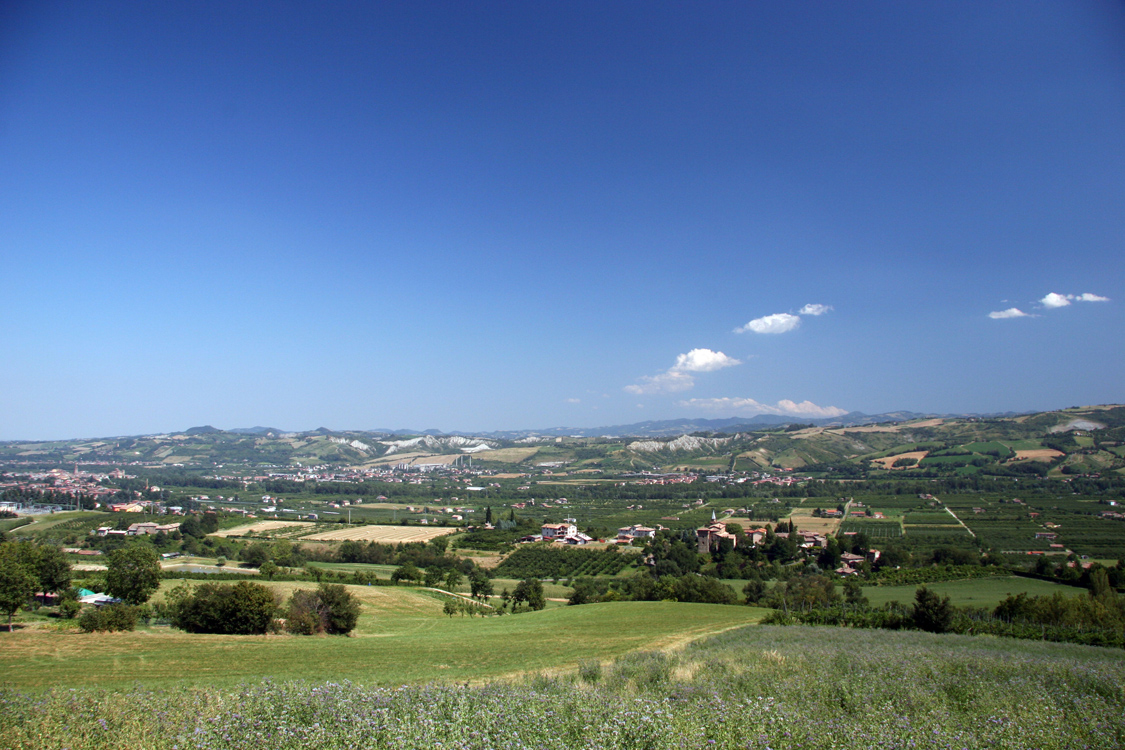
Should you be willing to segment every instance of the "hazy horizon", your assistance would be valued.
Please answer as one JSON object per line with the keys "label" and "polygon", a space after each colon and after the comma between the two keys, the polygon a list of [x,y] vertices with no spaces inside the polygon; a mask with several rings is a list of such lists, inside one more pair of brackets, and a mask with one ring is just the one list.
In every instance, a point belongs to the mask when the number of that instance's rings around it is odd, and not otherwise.
{"label": "hazy horizon", "polygon": [[[557,424],[532,427],[520,426],[509,426],[492,429],[476,429],[433,425],[426,427],[407,425],[391,427],[385,425],[369,427],[335,426],[324,424],[295,428],[285,425],[275,425],[259,423],[242,425],[222,426],[209,423],[199,423],[171,429],[148,432],[128,432],[115,434],[56,436],[37,438],[0,438],[3,442],[48,442],[149,436],[156,435],[182,434],[193,429],[210,427],[223,432],[245,431],[262,428],[284,433],[308,433],[323,429],[335,433],[358,432],[373,432],[419,434],[435,431],[444,434],[480,435],[501,432],[528,433],[564,430],[586,431],[654,422],[744,420],[749,424],[761,418],[775,415],[759,415],[743,416],[709,416],[705,417],[673,416],[656,419],[638,419],[628,422],[589,424]],[[1090,407],[1095,408],[1114,405],[1108,403],[1062,406],[1024,411],[1001,411],[978,412],[954,411],[940,413],[920,412],[909,409],[893,409],[875,414],[851,412],[869,417],[887,414],[911,413],[949,417],[1006,414],[1030,414],[1056,411],[1077,407]],[[800,417],[781,417],[796,423],[803,421]]]}

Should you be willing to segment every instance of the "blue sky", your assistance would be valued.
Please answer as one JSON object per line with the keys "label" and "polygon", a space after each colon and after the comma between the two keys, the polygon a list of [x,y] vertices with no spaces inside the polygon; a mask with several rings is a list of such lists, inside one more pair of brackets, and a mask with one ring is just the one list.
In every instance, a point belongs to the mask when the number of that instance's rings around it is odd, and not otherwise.
{"label": "blue sky", "polygon": [[980,412],[1036,410],[1125,400],[1125,10],[1120,2],[512,3],[5,3],[0,12],[0,342],[0,439],[41,439],[173,431],[195,425],[473,430],[612,425],[649,419],[889,411]]}

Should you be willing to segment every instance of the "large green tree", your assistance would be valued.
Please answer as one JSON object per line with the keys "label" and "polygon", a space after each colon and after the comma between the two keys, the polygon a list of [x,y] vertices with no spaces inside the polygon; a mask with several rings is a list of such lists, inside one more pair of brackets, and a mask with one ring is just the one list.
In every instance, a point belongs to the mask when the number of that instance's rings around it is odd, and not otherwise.
{"label": "large green tree", "polygon": [[23,560],[12,543],[0,544],[0,611],[8,616],[8,630],[11,631],[13,614],[24,606],[35,592],[38,582],[34,569]]}
{"label": "large green tree", "polygon": [[537,611],[545,608],[545,599],[542,584],[540,580],[536,578],[530,578],[520,581],[512,595],[512,602],[517,605],[521,603],[526,603],[529,609]]}
{"label": "large green tree", "polygon": [[492,582],[482,570],[475,571],[470,579],[471,596],[485,602],[493,593],[493,586]]}
{"label": "large green tree", "polygon": [[38,551],[37,572],[41,590],[45,592],[60,592],[70,588],[71,584],[71,566],[61,549],[51,546],[41,546]]}
{"label": "large green tree", "polygon": [[109,556],[107,562],[106,593],[120,598],[129,604],[138,605],[146,602],[159,587],[162,573],[159,558],[154,550],[143,544],[138,543],[113,551]]}

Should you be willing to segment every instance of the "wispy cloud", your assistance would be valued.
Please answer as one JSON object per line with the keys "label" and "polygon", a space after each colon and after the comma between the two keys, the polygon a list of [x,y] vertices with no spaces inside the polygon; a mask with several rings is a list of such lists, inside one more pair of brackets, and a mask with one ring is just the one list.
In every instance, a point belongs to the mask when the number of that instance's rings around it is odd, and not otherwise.
{"label": "wispy cloud", "polygon": [[778,334],[790,331],[799,326],[801,320],[798,316],[787,313],[778,313],[751,320],[746,325],[735,329],[736,333],[752,332],[762,334]]}
{"label": "wispy cloud", "polygon": [[834,406],[819,406],[807,400],[799,403],[786,399],[781,400],[773,405],[762,403],[750,398],[724,398],[694,399],[681,401],[677,405],[681,407],[699,409],[705,411],[744,416],[752,416],[764,414],[818,418],[827,418],[845,415],[848,411]]}
{"label": "wispy cloud", "polygon": [[[1079,295],[1073,294],[1062,294],[1054,292],[1050,292],[1036,302],[1041,308],[1049,310],[1063,308],[1069,306],[1074,302],[1109,302],[1110,298],[1087,292]],[[989,312],[988,317],[994,319],[1007,319],[1025,317],[1039,317],[1030,313],[1025,312],[1016,307],[1011,307],[1005,310]]]}
{"label": "wispy cloud", "polygon": [[573,397],[572,398],[568,398],[566,399],[566,403],[574,404],[578,404],[581,403],[581,399]]}
{"label": "wispy cloud", "polygon": [[693,373],[710,372],[742,363],[724,353],[704,348],[699,348],[677,356],[675,363],[666,371],[657,375],[640,377],[636,384],[625,386],[624,391],[635,395],[682,392],[695,386]]}
{"label": "wispy cloud", "polygon": [[789,313],[776,313],[751,320],[745,325],[735,329],[736,333],[752,332],[762,334],[778,334],[788,332],[800,326],[800,316],[820,316],[832,310],[832,306],[815,303],[810,303],[803,306],[796,315]]}
{"label": "wispy cloud", "polygon": [[694,385],[694,378],[689,374],[670,370],[654,376],[643,376],[638,379],[638,383],[625,386],[624,390],[630,394],[639,395],[680,392],[691,389]]}
{"label": "wispy cloud", "polygon": [[990,312],[989,317],[993,319],[1004,319],[1024,317],[1028,317],[1028,314],[1015,307],[1012,307],[1005,310]]}

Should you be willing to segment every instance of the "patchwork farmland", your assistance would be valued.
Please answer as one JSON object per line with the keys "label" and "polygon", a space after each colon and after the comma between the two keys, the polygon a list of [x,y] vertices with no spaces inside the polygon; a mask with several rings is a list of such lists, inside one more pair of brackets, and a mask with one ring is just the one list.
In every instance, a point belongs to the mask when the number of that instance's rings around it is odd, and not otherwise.
{"label": "patchwork farmland", "polygon": [[393,544],[416,542],[424,542],[459,531],[458,527],[396,526],[369,525],[365,526],[351,526],[330,531],[320,531],[304,536],[303,539],[310,541],[357,541]]}

